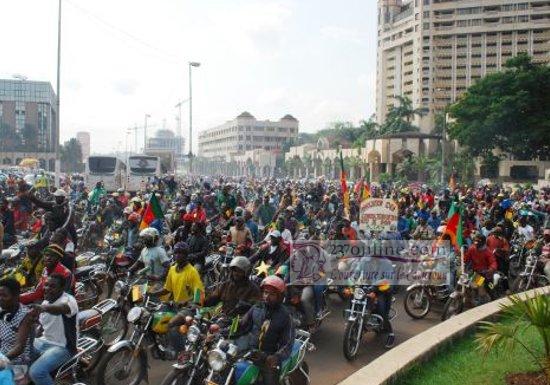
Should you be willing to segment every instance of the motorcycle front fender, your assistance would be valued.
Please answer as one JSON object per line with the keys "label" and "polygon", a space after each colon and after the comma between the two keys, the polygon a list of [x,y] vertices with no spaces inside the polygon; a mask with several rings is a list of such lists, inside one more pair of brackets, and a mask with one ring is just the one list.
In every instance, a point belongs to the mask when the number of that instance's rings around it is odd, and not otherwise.
{"label": "motorcycle front fender", "polygon": [[126,348],[129,348],[133,350],[135,348],[135,344],[132,341],[128,340],[124,340],[116,343],[110,347],[109,346],[108,352],[113,353]]}
{"label": "motorcycle front fender", "polygon": [[417,287],[421,287],[423,285],[419,284],[415,284],[408,286],[406,290],[408,292],[409,292],[417,288]]}
{"label": "motorcycle front fender", "polygon": [[462,296],[462,293],[458,291],[455,291],[450,294],[450,298],[458,298]]}

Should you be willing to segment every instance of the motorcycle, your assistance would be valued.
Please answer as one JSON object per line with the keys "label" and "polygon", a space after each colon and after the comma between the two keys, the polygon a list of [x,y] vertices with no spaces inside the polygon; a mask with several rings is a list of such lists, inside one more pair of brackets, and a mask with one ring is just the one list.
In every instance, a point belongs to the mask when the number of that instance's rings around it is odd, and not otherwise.
{"label": "motorcycle", "polygon": [[145,293],[142,305],[133,307],[127,314],[127,322],[133,325],[133,331],[129,339],[120,341],[111,346],[98,364],[96,377],[97,385],[108,385],[115,381],[119,384],[124,383],[135,385],[147,378],[149,365],[147,350],[148,346],[153,358],[165,360],[170,358],[166,353],[168,349],[168,323],[176,314],[175,310],[161,303],[154,302],[149,294]]}
{"label": "motorcycle", "polygon": [[187,316],[185,324],[180,328],[180,332],[186,335],[186,344],[184,350],[178,353],[177,362],[172,365],[172,369],[163,380],[161,385],[200,385],[208,372],[206,353],[213,347],[220,329],[220,325],[202,317],[198,311],[196,317]]}
{"label": "motorcycle", "polygon": [[91,307],[97,303],[103,291],[102,288],[102,284],[104,276],[104,272],[106,268],[104,264],[97,263],[99,264],[90,265],[77,268],[74,273],[76,282],[75,289],[75,297],[77,300],[80,309],[86,309]]}
{"label": "motorcycle", "polygon": [[[253,356],[254,352],[249,352],[243,355],[239,353],[237,346],[226,340],[220,339],[213,350],[208,352],[208,364],[210,369],[206,380],[206,384],[211,385],[227,385],[231,384],[250,385],[258,383],[260,376],[260,369],[249,359]],[[304,359],[307,352],[313,350],[314,346],[310,342],[310,333],[297,329],[296,336],[290,357],[281,364],[279,370],[279,383],[287,385],[310,384],[309,368]]]}
{"label": "motorcycle", "polygon": [[511,286],[511,290],[513,293],[517,293],[529,290],[529,289],[546,286],[550,284],[550,282],[544,273],[541,273],[539,269],[539,256],[535,255],[533,251],[530,251],[527,256],[525,260],[525,264],[524,269],[513,281]]}
{"label": "motorcycle", "polygon": [[[343,352],[346,359],[350,361],[354,360],[358,353],[360,344],[365,333],[372,332],[379,334],[383,331],[384,318],[381,315],[374,313],[375,299],[371,294],[375,292],[375,286],[355,286],[353,292],[353,296],[351,300],[349,309],[344,310],[347,317],[343,341]],[[396,298],[392,297],[392,302],[389,314],[389,321],[394,320],[396,313],[393,304]],[[384,291],[389,289],[381,286],[379,290]]]}
{"label": "motorcycle", "polygon": [[[305,287],[301,286],[292,285],[288,287],[288,294],[286,300],[286,304],[294,323],[295,327],[301,329],[305,329],[307,325],[305,321],[305,313],[302,301],[302,292]],[[318,304],[318,310],[315,315],[314,331],[321,325],[323,321],[330,313],[326,302],[327,288],[323,292],[321,304]]]}
{"label": "motorcycle", "polygon": [[204,277],[205,283],[205,287],[209,288],[213,288],[219,284],[229,279],[229,265],[235,254],[235,245],[230,243],[219,248],[219,253],[214,253],[205,257],[205,273]]}

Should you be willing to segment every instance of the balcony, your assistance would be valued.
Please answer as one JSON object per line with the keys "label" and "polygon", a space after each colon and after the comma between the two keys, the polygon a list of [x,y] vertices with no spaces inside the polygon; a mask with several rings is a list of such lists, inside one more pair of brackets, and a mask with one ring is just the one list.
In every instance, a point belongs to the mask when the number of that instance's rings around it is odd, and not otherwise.
{"label": "balcony", "polygon": [[451,30],[455,28],[454,25],[450,25],[452,26],[439,26],[435,27],[435,30],[438,31],[446,31]]}
{"label": "balcony", "polygon": [[453,14],[439,14],[434,16],[436,20],[441,20],[450,19],[455,15]]}

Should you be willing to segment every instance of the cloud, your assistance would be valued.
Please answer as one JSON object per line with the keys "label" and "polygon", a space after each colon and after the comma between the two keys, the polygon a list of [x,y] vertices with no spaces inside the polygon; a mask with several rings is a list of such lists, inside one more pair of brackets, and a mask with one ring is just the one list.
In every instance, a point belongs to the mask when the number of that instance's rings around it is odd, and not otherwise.
{"label": "cloud", "polygon": [[325,36],[325,37],[344,42],[364,45],[367,41],[367,37],[365,33],[355,29],[332,25],[321,27],[321,35]]}
{"label": "cloud", "polygon": [[139,82],[135,79],[117,79],[119,80],[115,80],[112,84],[114,90],[119,93],[123,95],[134,95],[139,85]]}

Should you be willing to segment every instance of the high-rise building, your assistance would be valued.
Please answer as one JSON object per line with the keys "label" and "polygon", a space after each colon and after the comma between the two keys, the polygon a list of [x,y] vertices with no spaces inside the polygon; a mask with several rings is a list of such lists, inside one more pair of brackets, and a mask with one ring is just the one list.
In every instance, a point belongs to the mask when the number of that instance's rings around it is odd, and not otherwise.
{"label": "high-rise building", "polygon": [[199,156],[214,158],[222,158],[226,160],[235,155],[242,154],[246,151],[255,149],[274,150],[280,149],[285,141],[296,138],[298,134],[299,124],[298,120],[291,115],[286,115],[278,121],[263,120],[263,121],[258,120],[248,112],[244,112],[234,119],[214,128],[208,129],[199,133]]}
{"label": "high-rise building", "polygon": [[35,157],[39,159],[42,167],[53,170],[55,157],[57,106],[57,98],[49,82],[6,79],[0,79],[0,164],[9,165],[16,165],[20,159],[27,157]]}
{"label": "high-rise building", "polygon": [[376,113],[378,122],[382,123],[391,107],[397,104],[395,96],[407,96],[412,102],[414,108],[425,109],[425,117],[416,117],[414,123],[427,133],[433,128],[435,114],[457,99],[475,81],[488,74],[501,70],[506,61],[520,53],[528,53],[536,63],[550,63],[550,0],[378,0],[378,33]]}
{"label": "high-rise building", "polygon": [[78,142],[79,142],[81,146],[82,156],[82,162],[85,163],[90,155],[91,148],[90,133],[88,132],[79,132],[75,135]]}

